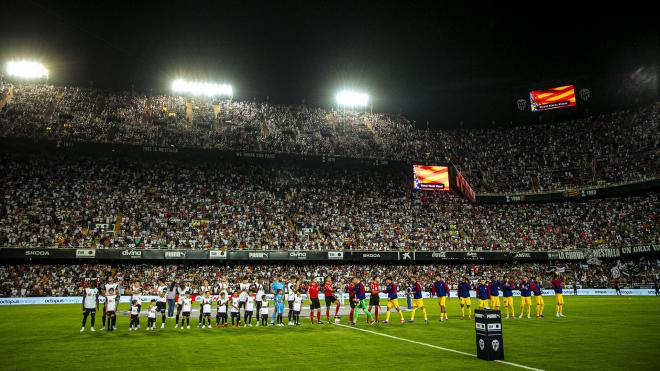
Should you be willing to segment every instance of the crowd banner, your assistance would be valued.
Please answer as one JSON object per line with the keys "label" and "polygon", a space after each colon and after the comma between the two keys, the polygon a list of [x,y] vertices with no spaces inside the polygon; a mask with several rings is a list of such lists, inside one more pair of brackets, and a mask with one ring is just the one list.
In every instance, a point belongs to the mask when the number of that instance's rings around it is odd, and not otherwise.
{"label": "crowd banner", "polygon": [[[69,296],[67,297],[6,297],[0,298],[0,306],[29,305],[71,304],[77,304],[82,305],[82,296]],[[617,296],[616,289],[598,288],[592,288],[590,289],[577,289],[577,296]],[[655,296],[655,289],[638,289],[621,289],[619,296]],[[146,295],[141,298],[143,303],[148,303],[152,299],[158,298],[156,296]],[[129,303],[131,297],[123,294],[120,298],[120,303]],[[566,296],[572,296],[576,295],[572,289],[565,289],[563,295]],[[554,296],[554,291],[547,289],[543,291],[544,296]],[[432,297],[430,292],[423,292],[423,298],[430,298]],[[452,289],[450,298],[457,298],[457,292]],[[398,292],[399,298],[406,298],[406,292]],[[521,292],[514,290],[513,297],[519,297]],[[380,294],[380,299],[387,299],[387,294]],[[343,294],[342,300],[348,300],[348,294]],[[267,294],[267,299],[272,300],[273,294]],[[471,297],[475,299],[475,292],[471,290]],[[321,292],[318,297],[323,301],[324,297]],[[193,300],[199,301],[195,294]],[[103,303],[103,298],[100,298],[100,303]],[[303,299],[306,300],[306,295],[303,295]],[[213,298],[217,298],[216,294]]]}
{"label": "crowd banner", "polygon": [[377,262],[421,262],[434,263],[469,262],[490,261],[494,262],[517,261],[589,261],[595,259],[609,259],[632,258],[642,256],[660,256],[660,244],[646,244],[626,247],[539,251],[435,251],[374,251],[352,250],[338,251],[292,250],[287,251],[277,250],[229,250],[173,249],[138,249],[134,248],[122,249],[61,248],[0,248],[0,261],[78,261],[83,260],[87,262],[108,261],[138,262],[143,261],[240,261],[318,261]]}

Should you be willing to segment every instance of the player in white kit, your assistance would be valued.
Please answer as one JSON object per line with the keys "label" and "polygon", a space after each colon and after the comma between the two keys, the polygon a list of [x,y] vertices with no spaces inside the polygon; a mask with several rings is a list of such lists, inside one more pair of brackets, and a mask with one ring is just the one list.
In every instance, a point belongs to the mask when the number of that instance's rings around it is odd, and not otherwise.
{"label": "player in white kit", "polygon": [[136,320],[137,327],[136,329],[140,327],[139,314],[140,314],[142,305],[141,306],[142,300],[142,289],[139,281],[135,280],[132,285],[131,288],[131,303],[136,302],[137,312],[138,312]]}
{"label": "player in white kit", "polygon": [[[118,283],[114,282],[114,279],[111,275],[104,287],[104,296],[108,296],[111,289],[113,291],[113,295],[115,295],[115,302],[119,302],[120,289]],[[104,304],[104,307],[102,317],[102,330],[104,330],[106,325],[107,307],[107,300]],[[111,324],[108,324],[108,328],[110,328]],[[116,330],[116,327],[113,329]]]}
{"label": "player in white kit", "polygon": [[262,294],[261,297],[260,303],[260,308],[261,326],[267,326],[268,319],[269,313],[269,303],[265,294]]}
{"label": "player in white kit", "polygon": [[244,326],[247,327],[252,327],[252,323],[251,322],[252,318],[255,308],[255,296],[254,292],[250,291],[246,299],[246,304],[244,316]]}
{"label": "player in white kit", "polygon": [[118,300],[116,295],[114,289],[110,288],[107,292],[105,299],[105,312],[108,318],[108,331],[113,331],[113,329],[116,329],[116,316],[117,304]]}
{"label": "player in white kit", "polygon": [[203,313],[202,322],[202,328],[204,328],[204,324],[207,323],[207,327],[211,329],[211,325],[212,299],[209,292],[207,291],[206,291],[203,298],[202,297],[201,306],[201,312]]}
{"label": "player in white kit", "polygon": [[234,291],[234,293],[230,298],[230,305],[231,321],[231,325],[236,327],[240,327],[240,296],[238,292],[239,291]]}
{"label": "player in white kit", "polygon": [[192,309],[192,300],[190,296],[190,292],[185,292],[185,296],[182,300],[182,310],[181,329],[185,328],[184,327],[184,322],[186,323],[187,327],[187,329],[190,329],[190,316]]}
{"label": "player in white kit", "polygon": [[94,326],[95,324],[95,315],[99,305],[99,294],[96,285],[95,281],[90,282],[90,287],[85,288],[83,292],[83,316],[81,332],[85,330],[86,321],[88,316],[91,316],[91,324],[90,329],[93,333],[95,330]]}
{"label": "player in white kit", "polygon": [[216,327],[227,327],[227,308],[228,302],[227,297],[225,292],[221,292],[219,298],[217,302]]}
{"label": "player in white kit", "polygon": [[[202,285],[199,289],[198,294],[200,298],[203,298],[206,292],[210,292],[212,289],[207,279],[204,279]],[[200,301],[200,303],[200,311],[198,321],[198,327],[204,327],[203,316],[203,308]]]}
{"label": "player in white kit", "polygon": [[136,332],[139,328],[139,322],[138,324],[140,310],[138,306],[138,302],[137,300],[133,300],[131,304],[130,311],[130,318],[129,331],[135,330]]}
{"label": "player in white kit", "polygon": [[156,319],[156,315],[158,311],[158,308],[156,299],[152,299],[151,302],[148,312],[148,325],[147,330],[152,332],[155,328]]}
{"label": "player in white kit", "polygon": [[293,305],[294,315],[293,313],[294,319],[294,325],[299,326],[300,314],[302,306],[302,296],[299,291],[294,294],[294,300]]}
{"label": "player in white kit", "polygon": [[156,300],[156,311],[161,313],[161,317],[162,321],[160,329],[161,328],[162,330],[165,326],[166,316],[166,311],[167,299],[166,292],[165,290],[163,291],[159,291],[159,294],[157,299]]}
{"label": "player in white kit", "polygon": [[177,296],[178,296],[176,312],[175,321],[175,327],[176,329],[179,325],[179,319],[182,311],[183,305],[183,301],[185,297],[185,294],[190,292],[190,287],[186,285],[185,286],[181,285],[180,284],[177,288]]}

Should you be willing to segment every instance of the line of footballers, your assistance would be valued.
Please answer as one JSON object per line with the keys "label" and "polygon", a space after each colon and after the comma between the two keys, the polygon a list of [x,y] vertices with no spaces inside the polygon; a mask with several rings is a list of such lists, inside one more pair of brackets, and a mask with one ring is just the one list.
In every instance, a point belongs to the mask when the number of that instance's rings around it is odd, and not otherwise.
{"label": "line of footballers", "polygon": [[[252,327],[253,315],[256,320],[256,326],[267,326],[270,315],[270,325],[284,326],[285,302],[288,302],[288,325],[299,326],[303,299],[302,293],[306,292],[310,302],[310,324],[322,324],[319,292],[324,292],[326,308],[326,323],[331,323],[331,307],[334,306],[334,323],[340,322],[339,313],[343,282],[336,286],[328,276],[322,287],[315,278],[305,287],[292,278],[286,286],[279,275],[269,288],[273,296],[273,311],[265,293],[252,289],[231,290],[220,287],[212,288],[206,279],[197,292],[201,295],[198,323],[199,328],[211,328],[212,306],[216,302],[215,327],[240,327],[242,318],[244,327]],[[519,282],[507,276],[500,278],[492,275],[487,283],[483,277],[473,289],[468,277],[464,276],[458,286],[457,292],[460,304],[460,320],[472,318],[470,291],[475,289],[478,307],[499,310],[503,305],[507,318],[516,319],[513,298],[513,290],[520,290],[520,313],[518,318],[531,318],[531,296],[535,298],[536,318],[542,319],[544,315],[543,284],[540,277],[529,278],[524,276]],[[367,288],[359,277],[354,277],[346,288],[348,293],[350,306],[349,325],[356,325],[360,309],[364,314],[369,324],[379,323],[380,300],[379,293],[387,294],[387,301],[384,324],[389,324],[392,311],[399,313],[400,323],[406,322],[398,301],[399,296],[398,287],[391,277],[386,278],[383,291],[379,277],[375,276],[369,284],[370,299],[367,306]],[[118,283],[110,276],[103,292],[104,299],[102,317],[103,331],[107,327],[109,331],[116,330],[117,307],[120,299]],[[147,317],[147,331],[155,330],[157,315],[161,317],[160,329],[165,328],[168,287],[159,280],[157,287],[158,296],[150,302]],[[191,289],[187,287],[177,287],[175,328],[190,329],[190,319],[194,302]],[[99,306],[101,296],[93,280],[89,287],[85,288],[83,296],[83,316],[81,332],[85,330],[87,319],[90,316],[90,330],[95,331],[95,316]],[[408,323],[414,323],[416,313],[419,309],[424,314],[424,322],[428,324],[428,317],[423,298],[423,286],[419,280],[412,278],[411,285],[405,292],[412,298],[412,311]],[[446,305],[450,295],[449,285],[438,273],[431,288],[431,296],[438,298],[441,322],[448,321]],[[131,288],[129,331],[139,330],[140,326],[140,314],[142,307],[139,282],[135,282]],[[563,279],[557,273],[551,283],[556,299],[556,317],[563,317]],[[500,305],[500,291],[504,300]],[[218,294],[212,296],[214,290]]]}

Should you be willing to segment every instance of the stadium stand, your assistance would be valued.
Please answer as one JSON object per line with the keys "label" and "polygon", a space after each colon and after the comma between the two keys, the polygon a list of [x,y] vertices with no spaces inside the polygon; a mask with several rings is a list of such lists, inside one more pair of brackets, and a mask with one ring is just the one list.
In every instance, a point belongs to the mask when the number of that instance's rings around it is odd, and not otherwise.
{"label": "stadium stand", "polygon": [[496,250],[508,251],[614,247],[659,243],[658,220],[659,201],[657,192],[594,200],[537,204],[472,204],[449,192],[410,192],[409,172],[338,168],[314,169],[294,166],[276,167],[254,163],[205,163],[55,156],[26,155],[5,153],[0,164],[2,208],[0,212],[0,247],[65,247],[290,250],[370,250],[374,251],[427,250],[433,251]]}
{"label": "stadium stand", "polygon": [[3,86],[1,90],[14,92],[0,114],[0,137],[63,140],[173,147],[255,151],[415,161],[451,161],[461,170],[477,192],[534,192],[654,179],[660,175],[658,104],[644,107],[560,123],[505,128],[438,131],[418,130],[406,117],[364,112],[319,109],[302,106],[280,106],[257,102],[215,101],[200,99],[191,100],[191,116],[186,111],[186,98],[171,96],[147,96],[130,93],[115,94],[99,90],[38,84],[32,85]]}

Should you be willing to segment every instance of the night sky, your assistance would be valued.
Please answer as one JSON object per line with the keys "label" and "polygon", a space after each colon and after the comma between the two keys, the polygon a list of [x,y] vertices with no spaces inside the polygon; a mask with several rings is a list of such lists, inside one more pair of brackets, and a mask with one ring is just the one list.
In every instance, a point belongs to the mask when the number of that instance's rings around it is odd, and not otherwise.
{"label": "night sky", "polygon": [[197,2],[193,5],[162,1],[33,1],[5,1],[0,12],[0,60],[28,57],[42,60],[51,71],[51,82],[60,85],[94,86],[110,90],[131,90],[158,93],[168,92],[170,81],[177,77],[233,83],[236,99],[269,100],[276,103],[331,106],[335,92],[342,87],[354,87],[370,92],[375,111],[402,113],[421,124],[430,121],[432,127],[457,127],[462,120],[466,126],[534,120],[530,113],[516,113],[515,99],[527,98],[526,91],[568,84],[590,88],[593,100],[561,114],[580,115],[588,107],[594,112],[657,99],[658,23],[654,18],[651,3],[625,3],[628,9],[610,8],[599,2],[585,9],[574,9],[572,2],[521,2],[499,1],[471,7],[448,6],[445,2],[341,2],[327,1]]}

